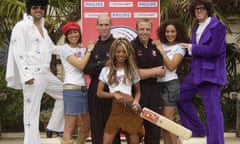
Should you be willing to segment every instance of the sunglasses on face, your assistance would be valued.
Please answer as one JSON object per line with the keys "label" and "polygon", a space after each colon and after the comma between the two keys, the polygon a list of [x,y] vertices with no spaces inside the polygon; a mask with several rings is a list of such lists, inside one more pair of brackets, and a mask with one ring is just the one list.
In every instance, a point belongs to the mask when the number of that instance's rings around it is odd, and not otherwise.
{"label": "sunglasses on face", "polygon": [[206,7],[202,6],[200,7],[195,7],[195,9],[193,10],[197,11],[201,11],[206,10]]}
{"label": "sunglasses on face", "polygon": [[40,9],[41,10],[45,10],[45,7],[43,6],[32,6],[31,9],[34,10]]}

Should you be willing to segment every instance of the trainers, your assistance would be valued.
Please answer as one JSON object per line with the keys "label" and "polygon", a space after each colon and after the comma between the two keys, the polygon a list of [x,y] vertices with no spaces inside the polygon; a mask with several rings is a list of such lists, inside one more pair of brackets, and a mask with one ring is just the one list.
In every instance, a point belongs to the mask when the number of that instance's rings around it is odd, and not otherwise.
{"label": "trainers", "polygon": [[62,137],[63,136],[63,132],[56,132],[56,134],[57,136]]}

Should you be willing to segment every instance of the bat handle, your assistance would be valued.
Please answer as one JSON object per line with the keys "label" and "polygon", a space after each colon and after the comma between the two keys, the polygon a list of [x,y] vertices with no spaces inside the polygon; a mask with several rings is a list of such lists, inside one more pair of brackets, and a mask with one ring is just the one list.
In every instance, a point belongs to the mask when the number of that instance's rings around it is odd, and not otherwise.
{"label": "bat handle", "polygon": [[137,107],[131,103],[125,103],[126,106],[131,108],[135,108],[137,112],[141,113],[142,111],[141,107],[139,107],[141,106]]}

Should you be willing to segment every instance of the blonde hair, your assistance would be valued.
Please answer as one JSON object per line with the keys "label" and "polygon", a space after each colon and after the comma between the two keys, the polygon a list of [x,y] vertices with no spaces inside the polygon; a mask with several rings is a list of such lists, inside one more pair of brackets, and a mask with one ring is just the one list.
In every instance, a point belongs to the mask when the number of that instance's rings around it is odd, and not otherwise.
{"label": "blonde hair", "polygon": [[108,61],[107,62],[106,67],[107,65],[110,69],[110,71],[108,75],[108,82],[110,85],[114,84],[118,84],[117,77],[116,78],[117,68],[117,63],[116,56],[115,56],[117,48],[120,47],[124,48],[125,51],[127,55],[127,59],[125,61],[124,70],[125,74],[123,82],[126,83],[126,79],[127,80],[133,81],[136,76],[137,74],[138,76],[138,70],[135,61],[135,54],[134,49],[131,44],[128,40],[129,39],[123,38],[117,38],[112,44],[110,50],[110,57]]}
{"label": "blonde hair", "polygon": [[136,29],[138,29],[139,22],[140,23],[142,22],[149,23],[151,24],[151,28],[153,24],[151,19],[147,18],[139,18],[136,22]]}

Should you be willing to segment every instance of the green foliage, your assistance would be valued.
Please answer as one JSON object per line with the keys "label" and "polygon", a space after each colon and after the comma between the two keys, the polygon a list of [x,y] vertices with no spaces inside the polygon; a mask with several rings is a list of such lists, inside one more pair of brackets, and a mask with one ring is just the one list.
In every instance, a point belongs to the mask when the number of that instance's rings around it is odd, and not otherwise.
{"label": "green foliage", "polygon": [[45,109],[41,110],[40,115],[40,121],[44,123],[47,123],[49,120],[51,116],[52,110],[53,109],[47,108],[49,109]]}
{"label": "green foliage", "polygon": [[221,101],[223,114],[224,118],[224,121],[225,131],[230,131],[235,130],[236,126],[236,100],[231,100],[231,99],[226,97],[222,97]]}
{"label": "green foliage", "polygon": [[22,91],[9,88],[6,87],[5,76],[5,68],[4,66],[0,66],[0,93],[6,93],[7,95],[7,99],[3,101],[0,101],[0,105],[1,107],[0,111],[1,115],[1,124],[4,131],[4,125],[12,125],[20,123],[22,121],[21,116],[22,118],[23,106],[23,100]]}
{"label": "green foliage", "polygon": [[[238,64],[240,61],[240,47],[236,44],[232,43],[228,43],[226,46],[226,60],[227,68],[226,66],[227,71],[228,85],[222,89],[222,95],[226,94],[230,92],[240,92],[240,74],[238,73],[237,72],[237,68]],[[221,100],[224,118],[225,130],[231,130],[235,129],[236,125],[236,112],[237,114],[236,107],[236,100],[232,100],[228,97],[225,97],[223,95]]]}
{"label": "green foliage", "polygon": [[199,94],[197,94],[195,98],[194,97],[193,102],[195,106],[200,118],[201,118],[204,123],[206,123],[206,118],[204,106],[202,102],[201,98]]}

